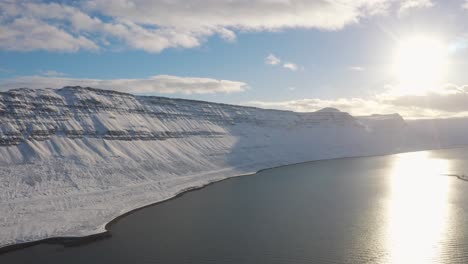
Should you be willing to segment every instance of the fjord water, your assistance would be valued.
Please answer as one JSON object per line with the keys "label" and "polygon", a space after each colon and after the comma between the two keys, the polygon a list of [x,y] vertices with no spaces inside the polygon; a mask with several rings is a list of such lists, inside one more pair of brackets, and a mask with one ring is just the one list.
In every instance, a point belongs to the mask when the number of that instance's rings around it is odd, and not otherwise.
{"label": "fjord water", "polygon": [[375,157],[350,158],[304,163],[266,170],[255,175],[235,178],[214,184],[172,200],[139,210],[122,218],[110,226],[111,238],[71,247],[47,244],[38,245],[0,255],[0,263],[241,263],[468,263],[468,182],[449,175],[468,175],[468,148],[453,149],[417,152]]}

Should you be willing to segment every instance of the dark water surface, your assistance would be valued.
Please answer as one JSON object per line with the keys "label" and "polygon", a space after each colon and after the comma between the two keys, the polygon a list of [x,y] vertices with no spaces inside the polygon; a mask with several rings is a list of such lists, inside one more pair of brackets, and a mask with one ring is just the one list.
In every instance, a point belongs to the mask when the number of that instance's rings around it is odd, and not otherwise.
{"label": "dark water surface", "polygon": [[468,263],[468,182],[444,174],[468,174],[468,148],[462,148],[363,158],[352,158],[313,162],[266,170],[255,175],[230,179],[184,195],[178,198],[137,211],[121,219],[110,226],[111,238],[73,247],[57,245],[43,244],[0,255],[0,263],[208,263],[218,264],[229,263],[349,263]]}

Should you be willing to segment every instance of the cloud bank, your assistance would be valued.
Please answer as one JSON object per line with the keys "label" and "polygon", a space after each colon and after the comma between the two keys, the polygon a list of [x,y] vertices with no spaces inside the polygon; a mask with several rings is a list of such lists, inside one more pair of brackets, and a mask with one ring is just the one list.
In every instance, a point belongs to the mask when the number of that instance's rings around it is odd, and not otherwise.
{"label": "cloud bank", "polygon": [[182,77],[167,75],[157,75],[142,79],[112,79],[108,80],[98,79],[82,79],[59,77],[33,76],[24,76],[0,81],[0,90],[4,91],[9,89],[25,87],[30,88],[60,88],[66,86],[80,86],[97,88],[132,93],[151,93],[172,94],[176,93],[187,94],[201,94],[224,93],[230,93],[241,92],[247,89],[247,84],[242,82],[225,80],[219,80],[208,78]]}
{"label": "cloud bank", "polygon": [[424,95],[411,95],[389,96],[384,94],[370,98],[343,98],[332,100],[326,100],[314,98],[309,98],[296,100],[278,101],[250,101],[243,104],[264,108],[271,108],[289,110],[303,112],[312,112],[327,107],[333,107],[357,116],[361,115],[398,113],[405,117],[410,119],[431,118],[443,118],[468,116],[468,86],[461,86],[449,85],[436,92],[430,92]]}
{"label": "cloud bank", "polygon": [[19,0],[5,0],[0,2],[0,49],[21,51],[42,50],[64,52],[74,52],[80,50],[89,50],[94,51],[113,47],[137,49],[152,52],[159,52],[168,48],[191,48],[199,46],[210,36],[218,35],[228,41],[236,40],[236,32],[249,31],[272,31],[293,28],[305,28],[325,30],[339,30],[347,25],[357,23],[363,18],[391,12],[431,6],[431,0],[292,0],[288,1],[278,0],[234,0],[132,0],[114,0],[111,5],[108,0],[63,1]]}

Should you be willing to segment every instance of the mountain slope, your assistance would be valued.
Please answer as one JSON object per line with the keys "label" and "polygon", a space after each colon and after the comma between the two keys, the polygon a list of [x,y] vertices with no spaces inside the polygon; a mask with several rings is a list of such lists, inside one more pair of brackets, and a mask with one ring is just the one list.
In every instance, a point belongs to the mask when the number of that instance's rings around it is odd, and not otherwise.
{"label": "mountain slope", "polygon": [[57,236],[82,236],[103,232],[106,223],[118,216],[133,209],[170,198],[185,190],[237,175],[249,174],[265,168],[319,159],[392,153],[411,150],[445,146],[456,142],[434,144],[432,136],[420,137],[424,130],[414,129],[398,115],[382,118],[355,118],[346,113],[330,108],[312,113],[299,113],[188,100],[138,96],[110,91],[78,87],[66,87],[61,89],[18,89],[0,93],[0,246],[32,241]]}

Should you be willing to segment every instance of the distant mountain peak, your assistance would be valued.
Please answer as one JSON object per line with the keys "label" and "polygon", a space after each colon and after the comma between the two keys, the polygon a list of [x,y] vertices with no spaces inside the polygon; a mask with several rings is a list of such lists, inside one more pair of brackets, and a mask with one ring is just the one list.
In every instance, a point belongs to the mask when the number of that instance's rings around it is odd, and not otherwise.
{"label": "distant mountain peak", "polygon": [[315,111],[317,112],[341,112],[339,109],[331,107],[325,107],[325,108]]}

